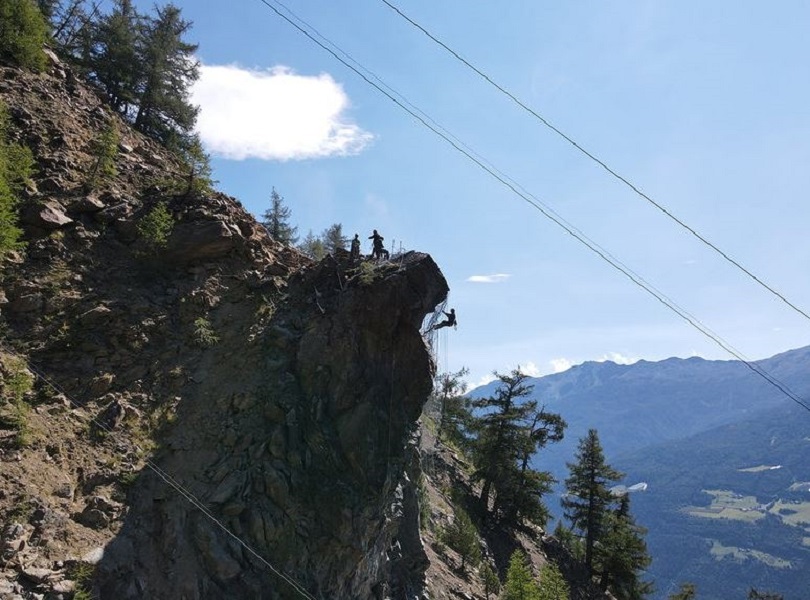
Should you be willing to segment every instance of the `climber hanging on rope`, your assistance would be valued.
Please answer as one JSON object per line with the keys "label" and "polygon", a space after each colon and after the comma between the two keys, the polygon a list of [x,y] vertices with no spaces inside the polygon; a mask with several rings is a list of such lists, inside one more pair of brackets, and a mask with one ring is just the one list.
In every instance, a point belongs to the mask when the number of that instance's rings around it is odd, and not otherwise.
{"label": "climber hanging on rope", "polygon": [[449,313],[443,311],[443,314],[448,318],[443,321],[432,326],[429,331],[433,331],[445,327],[455,327],[457,324],[455,311],[453,307]]}

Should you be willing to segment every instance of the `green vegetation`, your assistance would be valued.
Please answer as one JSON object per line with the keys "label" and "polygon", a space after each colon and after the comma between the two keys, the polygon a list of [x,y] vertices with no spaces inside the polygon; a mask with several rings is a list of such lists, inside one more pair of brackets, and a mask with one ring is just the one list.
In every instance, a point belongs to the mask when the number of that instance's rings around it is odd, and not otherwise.
{"label": "green vegetation", "polygon": [[192,194],[201,195],[211,193],[215,183],[212,179],[212,169],[210,163],[210,157],[204,150],[198,135],[194,134],[186,137],[177,150],[185,166],[187,173],[187,182],[182,193],[186,195]]}
{"label": "green vegetation", "polygon": [[585,564],[589,574],[593,574],[594,560],[594,549],[597,542],[602,540],[604,532],[604,521],[614,499],[609,490],[609,484],[620,480],[623,475],[609,466],[605,461],[604,455],[596,429],[590,429],[586,437],[580,440],[575,463],[567,463],[571,474],[565,481],[567,493],[562,502],[566,518],[571,522],[573,528],[581,533],[585,542]]}
{"label": "green vegetation", "polygon": [[792,566],[791,562],[758,550],[742,548],[730,546],[725,546],[717,540],[712,540],[711,555],[717,560],[730,559],[741,563],[750,560],[758,561],[770,567],[778,569],[788,569]]}
{"label": "green vegetation", "polygon": [[548,562],[542,567],[540,571],[537,600],[568,600],[570,597],[570,589],[557,566],[553,563]]}
{"label": "green vegetation", "polygon": [[116,176],[117,172],[115,165],[115,159],[117,155],[120,138],[115,122],[111,120],[98,137],[93,141],[91,151],[95,159],[94,165],[89,174],[85,187],[89,190],[95,189],[100,185],[112,179]]}
{"label": "green vegetation", "polygon": [[20,194],[33,173],[34,160],[30,150],[26,147],[10,143],[9,138],[10,119],[6,105],[0,100],[0,259],[12,250],[19,249],[22,245],[19,241],[23,231],[18,227],[17,208]]}
{"label": "green vegetation", "polygon": [[311,230],[304,239],[297,247],[299,251],[315,260],[320,260],[328,254],[334,254],[338,249],[345,250],[348,242],[347,238],[343,235],[342,224],[335,223],[324,230],[319,236],[315,236]]}
{"label": "green vegetation", "polygon": [[461,572],[465,572],[467,564],[475,567],[479,565],[482,558],[479,535],[477,529],[468,515],[461,507],[456,505],[454,509],[454,518],[452,522],[440,531],[440,539],[449,547],[458,552],[462,560],[460,567]]}
{"label": "green vegetation", "polygon": [[540,600],[540,590],[538,584],[534,581],[526,556],[519,550],[514,552],[511,556],[506,578],[500,598],[500,600]]}
{"label": "green vegetation", "polygon": [[0,368],[3,376],[0,380],[0,426],[12,429],[15,433],[14,441],[16,447],[21,448],[28,446],[32,442],[33,434],[29,421],[30,408],[24,397],[33,389],[34,376],[29,372],[25,363],[22,359],[6,354],[0,354]]}
{"label": "green vegetation", "polygon": [[488,562],[485,562],[478,571],[484,585],[484,590],[486,599],[489,600],[491,594],[498,594],[500,590],[500,581],[496,572]]}
{"label": "green vegetation", "polygon": [[33,0],[0,0],[0,60],[8,61],[21,67],[36,70],[42,70],[45,65],[45,56],[43,52],[43,48],[47,38],[47,26],[44,18]]}
{"label": "green vegetation", "polygon": [[551,474],[533,469],[529,466],[531,457],[548,443],[561,440],[567,423],[558,415],[537,409],[537,400],[524,400],[533,388],[525,383],[528,376],[517,369],[508,374],[494,373],[501,383],[493,396],[473,400],[471,406],[479,412],[472,420],[470,426],[472,455],[476,470],[473,477],[481,482],[480,505],[482,512],[490,512],[490,494],[495,493],[491,514],[508,526],[518,524],[523,518],[543,526],[549,514],[540,498],[550,491],[553,481]]}
{"label": "green vegetation", "polygon": [[83,562],[77,562],[68,569],[68,577],[77,583],[74,593],[73,600],[92,600],[92,596],[90,588],[95,569],[94,566]]}
{"label": "green vegetation", "polygon": [[264,213],[262,223],[272,238],[281,243],[288,245],[294,245],[297,241],[297,227],[291,225],[289,221],[291,216],[291,209],[284,204],[284,199],[273,186],[270,197],[271,205]]}
{"label": "green vegetation", "polygon": [[212,346],[218,343],[219,338],[214,331],[211,323],[206,317],[198,317],[194,322],[194,340],[199,346],[207,348]]}
{"label": "green vegetation", "polygon": [[137,226],[138,233],[152,254],[156,254],[159,250],[167,245],[172,230],[174,226],[174,219],[165,202],[158,202],[139,222]]}

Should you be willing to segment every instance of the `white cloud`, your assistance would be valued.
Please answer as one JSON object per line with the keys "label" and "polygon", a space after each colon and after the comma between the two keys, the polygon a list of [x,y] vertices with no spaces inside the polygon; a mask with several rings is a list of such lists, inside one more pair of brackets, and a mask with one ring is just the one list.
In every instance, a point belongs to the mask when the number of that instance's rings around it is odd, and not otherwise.
{"label": "white cloud", "polygon": [[202,65],[200,77],[191,90],[191,101],[200,106],[197,129],[207,150],[215,155],[236,160],[255,158],[270,160],[302,159],[359,154],[374,137],[349,120],[344,113],[351,103],[342,88],[328,73],[315,76],[298,75],[286,67],[280,66],[264,70],[252,70],[233,65],[218,66]]}
{"label": "white cloud", "polygon": [[467,281],[475,283],[498,283],[504,281],[510,277],[510,274],[506,274],[498,273],[500,274],[482,275],[475,275],[468,277]]}
{"label": "white cloud", "polygon": [[534,362],[530,361],[526,363],[519,366],[519,369],[522,373],[531,377],[539,377],[541,374],[540,370]]}
{"label": "white cloud", "polygon": [[572,361],[566,358],[557,358],[550,361],[551,366],[554,373],[559,373],[567,370],[573,366]]}
{"label": "white cloud", "polygon": [[641,359],[634,357],[629,357],[616,352],[608,352],[600,358],[595,359],[595,362],[602,362],[611,361],[618,364],[628,365],[636,362]]}

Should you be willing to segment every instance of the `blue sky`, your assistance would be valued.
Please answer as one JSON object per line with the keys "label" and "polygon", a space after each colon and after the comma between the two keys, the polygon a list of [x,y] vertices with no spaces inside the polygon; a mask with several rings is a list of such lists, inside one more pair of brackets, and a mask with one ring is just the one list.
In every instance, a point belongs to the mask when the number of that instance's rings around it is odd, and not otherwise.
{"label": "blue sky", "polygon": [[[211,154],[219,187],[258,215],[265,211],[273,185],[284,197],[301,232],[319,232],[336,222],[365,239],[376,227],[390,243],[431,253],[447,277],[460,327],[440,333],[440,369],[454,370],[467,365],[472,383],[519,364],[534,374],[546,374],[586,360],[655,360],[673,356],[731,357],[459,154],[257,0],[224,3],[176,1],[194,25],[188,39],[198,44],[203,71],[193,99],[201,105],[200,131]],[[729,1],[544,2],[515,0],[499,2],[399,0],[393,3],[802,308],[810,310],[808,215],[810,180],[810,3]],[[378,0],[307,0],[289,4],[295,13],[464,142],[750,358],[756,359],[810,343],[810,322],[791,311],[445,53]]]}

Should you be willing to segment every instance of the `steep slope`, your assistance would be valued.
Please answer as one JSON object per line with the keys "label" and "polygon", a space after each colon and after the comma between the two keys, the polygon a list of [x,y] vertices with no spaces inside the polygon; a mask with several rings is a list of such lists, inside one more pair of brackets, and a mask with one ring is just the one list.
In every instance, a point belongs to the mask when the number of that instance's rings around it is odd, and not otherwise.
{"label": "steep slope", "polygon": [[[22,410],[22,419],[4,419],[0,439],[0,515],[4,523],[0,594],[47,593],[66,598],[77,584],[106,598],[292,598],[299,594],[274,574],[268,562],[319,598],[413,597],[422,588],[426,561],[419,537],[414,486],[418,465],[411,435],[430,388],[433,365],[419,331],[423,317],[445,298],[448,286],[431,257],[415,252],[359,273],[348,272],[341,256],[315,264],[274,241],[236,201],[221,194],[171,193],[185,187],[184,167],[160,147],[128,129],[62,65],[55,63],[41,76],[0,67],[0,96],[10,109],[15,138],[32,148],[39,167],[20,212],[28,246],[5,266],[1,283],[3,411]],[[88,192],[86,183],[95,163],[94,140],[112,122],[122,134],[115,158],[117,176]],[[159,249],[138,227],[163,202],[173,224],[167,247]],[[38,372],[32,388],[14,402],[11,384],[26,371],[25,360]],[[257,554],[253,554],[197,510],[182,493],[191,494]],[[168,474],[181,489],[168,485],[155,469]]]}

